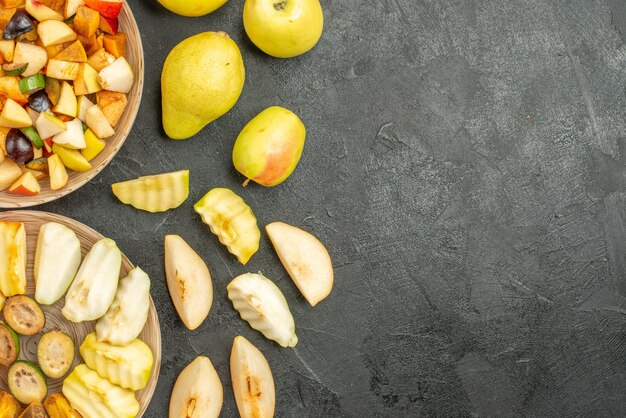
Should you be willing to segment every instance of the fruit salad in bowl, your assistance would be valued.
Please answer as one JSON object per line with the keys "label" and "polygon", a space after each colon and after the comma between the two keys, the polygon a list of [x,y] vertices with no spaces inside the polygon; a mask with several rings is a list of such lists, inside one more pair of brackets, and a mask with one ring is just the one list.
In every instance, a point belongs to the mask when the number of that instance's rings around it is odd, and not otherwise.
{"label": "fruit salad in bowl", "polygon": [[26,207],[53,200],[75,190],[95,176],[114,156],[127,136],[137,113],[143,82],[143,54],[137,27],[128,5],[120,0],[10,0],[2,3],[12,7],[0,9],[0,65],[0,207]]}

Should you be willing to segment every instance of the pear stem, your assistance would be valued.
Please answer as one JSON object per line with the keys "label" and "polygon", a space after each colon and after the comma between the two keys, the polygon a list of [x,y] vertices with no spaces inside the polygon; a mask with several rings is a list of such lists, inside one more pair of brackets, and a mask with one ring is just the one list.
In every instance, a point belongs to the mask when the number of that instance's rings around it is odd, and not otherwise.
{"label": "pear stem", "polygon": [[250,180],[249,178],[245,180],[242,185],[244,187],[246,187],[249,183],[251,179]]}

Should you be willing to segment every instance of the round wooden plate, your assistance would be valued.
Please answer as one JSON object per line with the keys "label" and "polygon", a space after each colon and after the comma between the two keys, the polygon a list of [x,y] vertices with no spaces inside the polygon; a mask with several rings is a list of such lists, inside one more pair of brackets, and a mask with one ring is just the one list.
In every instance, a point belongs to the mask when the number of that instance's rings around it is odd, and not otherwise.
{"label": "round wooden plate", "polygon": [[[72,219],[51,213],[35,211],[8,211],[0,213],[0,221],[8,221],[21,222],[25,224],[27,239],[27,294],[33,297],[35,289],[33,277],[34,256],[39,229],[42,224],[49,222],[56,222],[67,226],[75,232],[81,243],[83,258],[96,241],[104,237],[94,230]],[[135,393],[140,405],[140,413],[136,416],[141,417],[147,408],[155,390],[160,370],[161,356],[161,338],[159,321],[152,298],[148,319],[139,337],[151,348],[154,358],[154,364],[151,377],[146,388]],[[42,306],[46,319],[46,324],[43,332],[51,330],[60,330],[71,336],[75,344],[76,350],[76,356],[72,368],[82,362],[78,349],[85,336],[95,330],[95,321],[79,323],[73,323],[65,319],[61,314],[61,310],[64,305],[64,297],[51,306]],[[37,363],[37,343],[42,333],[31,337],[20,336],[21,349],[20,358]],[[61,391],[63,379],[48,379],[48,386],[49,394]],[[122,265],[120,278],[125,277],[130,270],[134,267],[126,256],[122,254]],[[3,390],[8,391],[7,380],[7,367],[0,366],[0,386]]]}
{"label": "round wooden plate", "polygon": [[128,4],[124,1],[123,7],[118,17],[120,30],[126,34],[127,41],[126,50],[126,58],[132,68],[135,79],[132,89],[127,96],[128,100],[127,106],[120,120],[115,128],[116,133],[111,137],[105,140],[106,144],[105,149],[95,158],[91,161],[92,169],[85,172],[76,172],[68,170],[69,178],[68,182],[64,188],[54,191],[50,189],[49,178],[40,181],[41,191],[37,196],[25,196],[13,194],[4,191],[0,192],[0,208],[14,208],[29,207],[49,202],[62,197],[76,190],[96,176],[112,159],[120,149],[128,136],[134,123],[140,105],[144,81],[144,58],[141,37],[134,17]]}

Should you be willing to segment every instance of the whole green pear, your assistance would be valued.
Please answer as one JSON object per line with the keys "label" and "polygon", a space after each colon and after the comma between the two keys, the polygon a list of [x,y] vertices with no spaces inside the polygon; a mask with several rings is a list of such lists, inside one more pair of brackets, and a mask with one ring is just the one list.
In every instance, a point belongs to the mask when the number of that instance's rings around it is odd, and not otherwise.
{"label": "whole green pear", "polygon": [[186,139],[196,134],[205,126],[229,111],[236,103],[242,91],[245,79],[245,70],[243,60],[239,49],[235,42],[224,32],[205,32],[187,38],[172,49],[165,61],[161,75],[162,97],[162,119],[165,132],[171,139]]}

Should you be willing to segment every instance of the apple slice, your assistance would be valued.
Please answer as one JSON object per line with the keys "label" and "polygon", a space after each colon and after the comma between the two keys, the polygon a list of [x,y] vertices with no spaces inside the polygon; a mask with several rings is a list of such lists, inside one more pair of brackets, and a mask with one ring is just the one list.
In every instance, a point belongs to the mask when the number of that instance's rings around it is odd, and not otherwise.
{"label": "apple slice", "polygon": [[22,174],[20,167],[12,160],[10,158],[6,158],[0,165],[0,190],[4,190],[16,181]]}
{"label": "apple slice", "polygon": [[64,17],[67,19],[76,14],[76,13],[78,9],[84,2],[83,0],[68,0],[65,2],[64,9]]}
{"label": "apple slice", "polygon": [[242,336],[238,336],[234,338],[230,359],[230,370],[233,390],[240,417],[245,418],[270,418],[274,416],[275,402],[275,385],[270,367],[265,357],[255,346]]}
{"label": "apple slice", "polygon": [[134,77],[132,69],[124,57],[118,57],[113,63],[101,70],[98,74],[98,80],[103,89],[116,92],[126,93],[130,92],[134,81]]}
{"label": "apple slice", "polygon": [[28,63],[28,66],[22,74],[23,77],[27,77],[38,73],[43,68],[47,65],[48,57],[46,50],[39,46],[22,42],[18,42],[15,47],[14,54],[14,62],[19,63]]}
{"label": "apple slice", "polygon": [[87,161],[91,161],[103,151],[106,145],[106,142],[97,137],[89,128],[84,134],[85,135],[86,147],[80,151],[83,156]]}
{"label": "apple slice", "polygon": [[109,0],[111,1],[103,0],[85,0],[85,5],[99,12],[101,16],[112,18],[117,18],[121,10],[123,5],[122,0]]}
{"label": "apple slice", "polygon": [[9,187],[8,192],[28,196],[33,196],[38,194],[42,190],[35,176],[30,172],[25,172]]}
{"label": "apple slice", "polygon": [[80,63],[74,62],[58,60],[57,58],[49,60],[46,69],[46,76],[59,80],[75,80],[78,76],[80,67]]}
{"label": "apple slice", "polygon": [[[44,146],[47,139],[52,137],[62,132],[66,131],[67,128],[65,123],[52,114],[47,112],[41,112],[35,124],[36,128],[41,138],[45,138],[44,141]],[[51,142],[49,145],[52,146]]]}
{"label": "apple slice", "polygon": [[12,128],[24,128],[32,125],[32,121],[29,115],[24,108],[14,101],[8,98],[5,105],[0,114],[0,126]]}
{"label": "apple slice", "polygon": [[72,29],[72,28],[62,21],[54,20],[48,20],[40,23],[37,27],[37,33],[44,47],[76,40],[77,34]]}
{"label": "apple slice", "polygon": [[108,34],[114,35],[118,32],[119,24],[118,18],[111,18],[103,16],[100,17],[99,25],[99,29],[104,32]]}
{"label": "apple slice", "polygon": [[115,132],[107,120],[103,112],[97,105],[94,105],[88,109],[85,116],[85,122],[95,135],[100,138],[106,138],[112,136]]}
{"label": "apple slice", "polygon": [[165,260],[165,267],[168,289],[177,312],[187,328],[193,330],[200,326],[208,315],[212,305],[213,295],[213,290],[210,272],[201,257],[178,235],[166,235],[164,240]]}
{"label": "apple slice", "polygon": [[57,144],[53,144],[53,153],[59,156],[64,166],[67,168],[77,172],[84,172],[90,170],[92,167],[90,163],[86,160],[79,150],[65,148]]}
{"label": "apple slice", "polygon": [[37,0],[25,0],[25,8],[28,13],[34,18],[40,22],[51,20],[63,21],[64,19],[63,15],[48,7],[43,4]]}
{"label": "apple slice", "polygon": [[54,57],[55,59],[63,61],[78,62],[87,62],[87,56],[84,48],[82,44],[78,39],[65,48]]}
{"label": "apple slice", "polygon": [[68,179],[68,175],[66,170],[58,154],[52,154],[48,159],[50,182],[50,186],[52,190],[58,190],[64,187],[67,183]]}
{"label": "apple slice", "polygon": [[15,45],[15,41],[13,40],[0,40],[0,55],[5,62],[13,62],[14,51]]}
{"label": "apple slice", "polygon": [[300,291],[310,304],[314,306],[329,295],[333,287],[334,275],[331,259],[325,246],[315,237],[302,229],[280,222],[274,222],[266,226],[266,230],[281,262]]}
{"label": "apple slice", "polygon": [[85,95],[81,95],[77,97],[78,114],[77,116],[81,121],[85,122],[86,120],[86,113],[89,108],[95,104],[89,100]]}
{"label": "apple slice", "polygon": [[223,388],[218,375],[209,359],[203,356],[199,356],[187,366],[183,370],[178,377],[174,385],[170,399],[169,412],[169,417],[184,417],[215,418],[219,417],[223,402]]}
{"label": "apple slice", "polygon": [[98,81],[98,72],[94,69],[87,63],[81,63],[79,68],[78,75],[74,81],[74,91],[77,96],[95,93],[103,90]]}
{"label": "apple slice", "polygon": [[276,342],[283,347],[295,347],[299,341],[295,331],[295,323],[284,296],[278,287],[269,279],[259,274],[246,273],[239,276],[232,280],[227,286],[228,296],[243,320],[247,321],[251,327],[259,331],[267,338]]}
{"label": "apple slice", "polygon": [[[67,81],[63,81],[61,87],[61,93],[57,104],[53,108],[54,112],[58,113],[72,117],[76,118],[78,111],[77,100],[72,87]],[[49,61],[52,62],[53,60]]]}
{"label": "apple slice", "polygon": [[[65,148],[72,149],[83,149],[86,147],[86,143],[81,120],[76,118],[65,123],[67,130],[58,134],[53,137],[53,142]],[[82,170],[74,170],[77,171],[84,171]]]}

